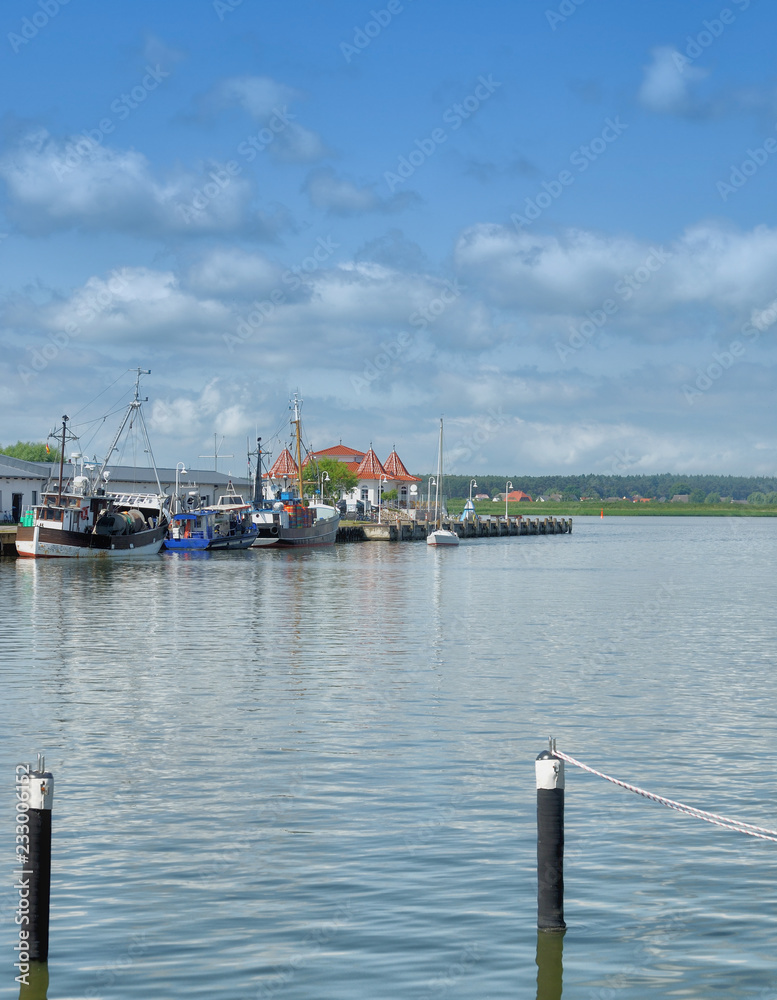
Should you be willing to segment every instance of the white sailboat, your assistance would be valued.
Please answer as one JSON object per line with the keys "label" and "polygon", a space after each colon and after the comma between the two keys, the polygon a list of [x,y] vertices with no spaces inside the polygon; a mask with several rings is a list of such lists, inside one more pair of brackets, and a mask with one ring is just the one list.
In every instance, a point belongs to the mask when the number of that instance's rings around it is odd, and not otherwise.
{"label": "white sailboat", "polygon": [[435,546],[459,546],[459,537],[455,532],[442,528],[442,519],[439,504],[443,478],[443,421],[441,417],[440,422],[440,430],[438,464],[437,477],[435,487],[435,515],[434,522],[436,526],[439,520],[440,526],[435,528],[427,537],[427,544]]}

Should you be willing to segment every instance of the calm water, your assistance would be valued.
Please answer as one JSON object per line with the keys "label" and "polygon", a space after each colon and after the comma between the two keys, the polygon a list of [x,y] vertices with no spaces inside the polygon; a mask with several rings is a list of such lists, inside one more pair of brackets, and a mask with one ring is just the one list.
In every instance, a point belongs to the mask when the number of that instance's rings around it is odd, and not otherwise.
{"label": "calm water", "polygon": [[[476,540],[444,552],[419,544],[363,544],[304,553],[259,551],[190,558],[169,554],[135,564],[0,562],[3,787],[2,996],[13,996],[13,766],[43,750],[56,778],[49,997],[176,998],[535,998],[537,973],[534,758],[553,733],[560,748],[594,766],[660,793],[773,828],[777,825],[777,620],[777,519],[578,518],[573,536]],[[563,997],[571,998],[777,998],[777,846],[688,819],[571,768],[567,780],[566,936],[563,941]],[[552,998],[558,967],[543,968]]]}

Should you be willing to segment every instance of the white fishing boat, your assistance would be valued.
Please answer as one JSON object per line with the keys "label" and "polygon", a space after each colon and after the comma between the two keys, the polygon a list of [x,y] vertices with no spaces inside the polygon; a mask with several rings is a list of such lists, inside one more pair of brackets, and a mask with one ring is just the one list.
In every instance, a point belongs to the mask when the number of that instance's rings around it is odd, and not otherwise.
{"label": "white fishing boat", "polygon": [[[44,489],[40,503],[26,513],[17,531],[16,548],[20,557],[125,558],[152,555],[159,552],[167,535],[169,497],[164,494],[156,470],[139,399],[140,376],[149,372],[138,368],[134,394],[102,465],[93,477],[75,474],[69,481],[63,477],[65,444],[75,438],[68,430],[68,416],[63,417],[61,432],[57,437],[60,447],[59,477]],[[139,427],[155,473],[158,493],[112,492],[108,490],[110,474],[106,467],[128,423]]]}
{"label": "white fishing boat", "polygon": [[443,477],[443,421],[441,417],[440,424],[438,467],[435,488],[435,511],[434,524],[438,526],[427,537],[427,544],[434,546],[458,546],[460,541],[458,535],[453,531],[442,527],[442,512],[440,508],[440,500]]}

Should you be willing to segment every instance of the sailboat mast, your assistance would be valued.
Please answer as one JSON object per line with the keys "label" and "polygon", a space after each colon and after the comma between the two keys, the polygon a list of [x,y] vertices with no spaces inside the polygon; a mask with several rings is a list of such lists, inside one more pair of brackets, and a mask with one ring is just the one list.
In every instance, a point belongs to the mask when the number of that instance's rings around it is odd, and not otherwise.
{"label": "sailboat mast", "polygon": [[301,502],[304,498],[304,493],[302,475],[301,448],[300,413],[298,394],[294,394],[294,417],[293,422],[295,424],[298,478],[299,493]]}
{"label": "sailboat mast", "polygon": [[442,470],[443,444],[443,420],[441,417],[440,422],[440,428],[439,447],[437,475],[435,487],[435,526],[439,515],[441,525],[442,521],[441,515],[439,507],[441,492]]}

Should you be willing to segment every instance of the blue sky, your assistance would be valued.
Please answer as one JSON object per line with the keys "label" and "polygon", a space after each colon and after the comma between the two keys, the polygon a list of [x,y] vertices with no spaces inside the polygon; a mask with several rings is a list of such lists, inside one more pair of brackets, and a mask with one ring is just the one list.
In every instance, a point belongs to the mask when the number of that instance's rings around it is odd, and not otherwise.
{"label": "blue sky", "polygon": [[[342,441],[386,457],[393,444],[415,471],[434,467],[438,416],[445,414],[449,469],[460,473],[699,472],[776,475],[774,413],[777,312],[777,77],[773,56],[777,11],[760,0],[723,3],[603,0],[355,3],[176,0],[118,5],[85,0],[13,0],[0,13],[3,110],[0,155],[0,363],[5,391],[0,402],[0,442],[43,438],[64,412],[76,412],[131,367],[147,367],[148,418],[158,461],[194,464],[223,436],[223,453],[244,454],[246,435],[269,438],[283,420],[291,390],[303,396],[306,434],[317,449]],[[131,384],[126,375],[87,415]]]}

